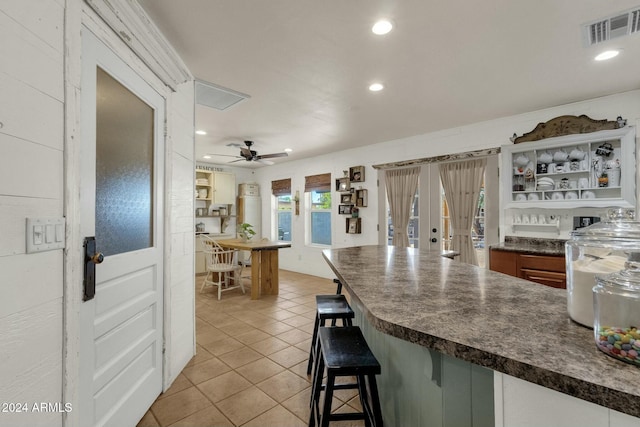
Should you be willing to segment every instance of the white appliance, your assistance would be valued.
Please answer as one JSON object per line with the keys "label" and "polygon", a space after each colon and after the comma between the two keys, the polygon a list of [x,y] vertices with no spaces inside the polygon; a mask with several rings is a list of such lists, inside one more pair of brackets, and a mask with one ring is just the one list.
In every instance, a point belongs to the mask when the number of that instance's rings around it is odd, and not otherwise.
{"label": "white appliance", "polygon": [[[261,200],[258,184],[251,183],[249,184],[239,184],[239,194],[237,208],[237,224],[248,223],[252,225],[256,234],[251,238],[257,240],[262,239],[261,226]],[[247,266],[251,266],[250,251],[241,251],[241,258],[240,262]]]}
{"label": "white appliance", "polygon": [[237,208],[238,224],[247,223],[251,224],[256,234],[252,239],[258,239],[262,238],[261,227],[261,196],[248,196],[240,195]]}

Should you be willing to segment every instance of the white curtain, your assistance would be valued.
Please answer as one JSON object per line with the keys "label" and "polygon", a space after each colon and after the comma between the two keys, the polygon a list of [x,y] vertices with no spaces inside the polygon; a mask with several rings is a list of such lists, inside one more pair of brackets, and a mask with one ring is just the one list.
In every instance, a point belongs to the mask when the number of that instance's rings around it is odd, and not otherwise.
{"label": "white curtain", "polygon": [[393,236],[393,245],[400,247],[409,247],[409,241],[407,229],[411,213],[412,204],[417,190],[420,171],[419,167],[402,169],[391,169],[385,171],[385,183],[387,196],[390,209],[391,218],[394,229]]}
{"label": "white curtain", "polygon": [[452,250],[460,252],[459,261],[471,264],[478,265],[477,259],[473,244],[471,232],[477,209],[478,201],[486,164],[486,158],[440,164],[440,176],[444,189],[446,199],[449,209],[449,214],[452,230]]}

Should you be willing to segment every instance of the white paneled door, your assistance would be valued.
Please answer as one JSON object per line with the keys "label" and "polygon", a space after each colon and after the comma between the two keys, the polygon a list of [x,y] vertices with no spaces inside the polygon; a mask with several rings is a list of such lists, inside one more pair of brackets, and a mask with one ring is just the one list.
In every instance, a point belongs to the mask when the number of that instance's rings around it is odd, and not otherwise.
{"label": "white paneled door", "polygon": [[[82,117],[81,228],[85,239],[95,237],[95,250],[88,239],[88,255],[103,254],[83,263],[86,272],[84,301],[81,306],[80,345],[79,417],[81,426],[134,426],[162,390],[163,256],[163,148],[164,98],[155,91],[131,68],[87,29],[82,29],[82,90],[81,101]],[[95,268],[94,284],[90,273]]]}

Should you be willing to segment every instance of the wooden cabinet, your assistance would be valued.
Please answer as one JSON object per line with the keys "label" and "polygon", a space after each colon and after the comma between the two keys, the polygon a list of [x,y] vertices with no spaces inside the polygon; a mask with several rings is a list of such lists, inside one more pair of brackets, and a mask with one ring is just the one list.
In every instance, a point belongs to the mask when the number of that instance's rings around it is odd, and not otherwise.
{"label": "wooden cabinet", "polygon": [[196,178],[195,189],[197,194],[196,201],[204,201],[208,207],[211,204],[226,204],[230,205],[235,203],[235,174],[224,172],[217,172],[206,170],[196,169]]}
{"label": "wooden cabinet", "polygon": [[490,252],[490,269],[502,273],[521,278],[552,287],[566,289],[566,273],[565,258],[563,255],[557,256],[553,256],[529,254],[524,254],[516,252],[506,251],[492,249]]}
{"label": "wooden cabinet", "polygon": [[213,194],[212,203],[217,204],[226,204],[230,205],[235,203],[235,175],[231,173],[221,172],[213,172],[212,182],[213,188]]}
{"label": "wooden cabinet", "polygon": [[508,208],[527,208],[532,207],[561,208],[619,206],[624,207],[634,207],[636,203],[635,188],[635,129],[632,125],[620,129],[562,136],[517,144],[502,147],[502,167],[500,173],[504,188],[503,197]]}
{"label": "wooden cabinet", "polygon": [[516,277],[518,277],[518,273],[517,264],[518,253],[514,252],[491,250],[490,253],[490,269],[494,271],[500,272],[506,274]]}
{"label": "wooden cabinet", "polygon": [[[195,172],[195,214],[196,218],[217,218],[220,222],[220,232],[224,233],[232,217],[231,212],[231,207],[235,202],[235,175],[231,173],[214,171],[197,168]],[[212,209],[212,205],[227,205],[225,206],[219,206]]]}

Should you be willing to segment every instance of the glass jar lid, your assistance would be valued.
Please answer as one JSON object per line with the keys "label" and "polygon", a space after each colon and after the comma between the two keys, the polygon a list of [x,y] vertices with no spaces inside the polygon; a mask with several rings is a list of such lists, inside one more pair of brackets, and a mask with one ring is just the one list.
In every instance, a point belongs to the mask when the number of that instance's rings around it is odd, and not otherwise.
{"label": "glass jar lid", "polygon": [[605,276],[596,276],[596,281],[599,286],[603,285],[608,287],[612,291],[617,291],[632,292],[636,298],[640,298],[640,250],[628,252],[627,259],[623,270],[609,274]]}
{"label": "glass jar lid", "polygon": [[636,240],[640,250],[640,222],[635,222],[635,210],[631,209],[618,208],[608,210],[607,218],[602,221],[583,228],[577,229],[571,233],[572,239],[579,240],[616,240],[631,241]]}

